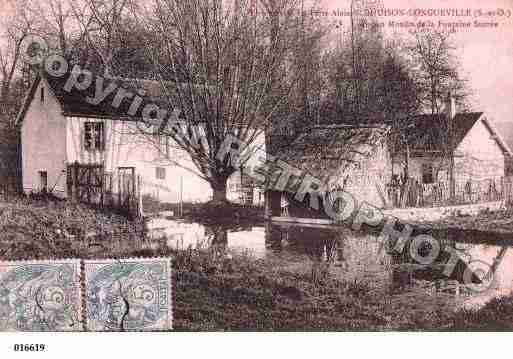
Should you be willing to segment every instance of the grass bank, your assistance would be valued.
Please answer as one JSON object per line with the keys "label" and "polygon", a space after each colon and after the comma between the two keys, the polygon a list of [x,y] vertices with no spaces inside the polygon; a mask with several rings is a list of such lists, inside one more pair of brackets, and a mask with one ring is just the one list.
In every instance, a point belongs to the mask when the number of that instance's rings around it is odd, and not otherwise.
{"label": "grass bank", "polygon": [[422,303],[401,296],[384,298],[383,295],[372,291],[367,284],[360,282],[343,282],[327,275],[316,277],[308,273],[300,273],[274,267],[263,261],[234,256],[229,259],[220,257],[215,261],[211,252],[188,250],[177,253],[175,275],[175,329],[180,330],[203,330],[312,331],[360,331],[383,330],[438,330],[451,327],[453,314],[447,302],[440,298]]}
{"label": "grass bank", "polygon": [[477,310],[462,310],[455,314],[453,321],[454,321],[453,330],[470,331],[513,331],[513,296],[494,298],[483,307]]}
{"label": "grass bank", "polygon": [[58,201],[38,201],[27,199],[19,199],[0,203],[0,260],[75,258],[122,258],[138,256],[169,256],[173,259],[174,301],[174,326],[176,330],[191,331],[224,330],[432,330],[508,328],[512,328],[513,300],[500,300],[491,303],[478,312],[454,312],[451,299],[441,296],[427,296],[423,293],[400,294],[377,292],[364,282],[344,282],[326,272],[316,273],[305,270],[301,272],[266,261],[254,259],[248,254],[232,253],[218,247],[174,250],[168,247],[165,240],[151,242],[142,237],[139,223],[130,221],[118,215],[102,213],[86,207]]}
{"label": "grass bank", "polygon": [[80,257],[80,252],[76,244],[85,242],[89,240],[100,240],[104,238],[117,238],[134,239],[140,236],[141,227],[139,223],[131,221],[124,217],[113,213],[101,212],[85,206],[54,199],[35,199],[20,197],[7,201],[0,202],[0,258],[9,260],[62,258],[71,257]]}

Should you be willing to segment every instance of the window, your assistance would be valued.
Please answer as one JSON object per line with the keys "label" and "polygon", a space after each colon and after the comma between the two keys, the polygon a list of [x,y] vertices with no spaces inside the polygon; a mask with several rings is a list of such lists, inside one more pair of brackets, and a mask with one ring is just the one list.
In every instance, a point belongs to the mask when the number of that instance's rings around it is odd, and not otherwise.
{"label": "window", "polygon": [[40,191],[46,193],[48,188],[48,183],[47,172],[45,171],[39,171],[40,185]]}
{"label": "window", "polygon": [[434,173],[433,165],[429,163],[425,163],[423,164],[422,165],[422,181],[425,185],[426,184],[434,183],[434,178],[433,171]]}
{"label": "window", "polygon": [[104,126],[103,122],[86,122],[84,130],[84,143],[85,149],[90,150],[104,150]]}
{"label": "window", "polygon": [[43,105],[45,97],[44,87],[41,87],[40,92],[40,101]]}
{"label": "window", "polygon": [[165,180],[166,174],[165,168],[161,167],[156,167],[156,178],[160,180]]}

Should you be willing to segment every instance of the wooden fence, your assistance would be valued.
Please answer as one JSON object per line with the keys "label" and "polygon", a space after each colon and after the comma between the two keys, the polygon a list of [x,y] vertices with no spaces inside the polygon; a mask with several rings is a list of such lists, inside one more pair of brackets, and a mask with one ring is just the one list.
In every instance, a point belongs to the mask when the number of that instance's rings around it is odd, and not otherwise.
{"label": "wooden fence", "polygon": [[388,196],[394,208],[421,207],[435,207],[453,205],[470,204],[505,200],[508,204],[513,202],[513,177],[494,178],[493,179],[475,180],[470,179],[464,182],[456,182],[455,185],[454,197],[452,198],[449,182],[440,182],[429,184],[423,184],[411,178],[403,184],[387,184]]}
{"label": "wooden fence", "polygon": [[0,176],[0,198],[7,199],[14,196],[19,195],[17,179],[15,177],[5,176]]}
{"label": "wooden fence", "polygon": [[132,216],[138,216],[140,213],[140,194],[141,182],[140,177],[136,176],[134,167],[121,168],[115,173],[104,171],[103,165],[97,164],[84,164],[75,163],[67,165],[67,180],[68,198],[75,201],[103,208],[110,208]]}

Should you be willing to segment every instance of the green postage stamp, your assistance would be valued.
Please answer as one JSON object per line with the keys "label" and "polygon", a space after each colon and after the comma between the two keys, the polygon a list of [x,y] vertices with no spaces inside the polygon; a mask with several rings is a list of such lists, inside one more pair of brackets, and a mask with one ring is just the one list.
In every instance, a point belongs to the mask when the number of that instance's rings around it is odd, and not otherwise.
{"label": "green postage stamp", "polygon": [[80,275],[80,260],[64,259],[66,260],[0,262],[0,330],[5,331],[78,331],[83,329],[82,322]]}
{"label": "green postage stamp", "polygon": [[147,259],[95,260],[84,261],[86,293],[86,313],[87,330],[94,331],[140,331],[167,330],[172,329],[172,284],[170,260],[166,258],[145,258]]}

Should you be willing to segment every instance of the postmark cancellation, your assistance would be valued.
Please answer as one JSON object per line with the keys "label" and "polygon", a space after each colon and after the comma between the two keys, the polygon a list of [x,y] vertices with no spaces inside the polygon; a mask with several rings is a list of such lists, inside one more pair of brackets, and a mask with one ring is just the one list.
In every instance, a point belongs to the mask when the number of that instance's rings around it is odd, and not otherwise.
{"label": "postmark cancellation", "polygon": [[0,331],[77,331],[82,330],[82,320],[80,276],[80,260],[67,259],[63,260],[0,262]]}
{"label": "postmark cancellation", "polygon": [[144,258],[146,259],[96,260],[84,261],[85,274],[87,331],[147,331],[172,329],[172,285],[170,260],[166,258]]}

